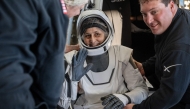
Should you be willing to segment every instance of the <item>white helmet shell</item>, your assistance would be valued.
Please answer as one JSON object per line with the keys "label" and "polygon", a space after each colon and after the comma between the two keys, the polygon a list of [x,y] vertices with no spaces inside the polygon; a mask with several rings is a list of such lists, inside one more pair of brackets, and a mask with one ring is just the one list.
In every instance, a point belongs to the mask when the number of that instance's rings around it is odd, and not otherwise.
{"label": "white helmet shell", "polygon": [[[79,16],[77,22],[77,35],[79,42],[80,46],[86,48],[88,51],[88,56],[93,56],[100,55],[104,53],[108,50],[111,45],[113,39],[114,33],[113,27],[112,24],[111,24],[109,19],[103,11],[97,10],[85,10],[87,11],[83,11]],[[85,44],[84,43],[82,37],[80,33],[81,29],[81,25],[85,19],[90,18],[92,17],[96,17],[99,18],[104,21],[108,28],[108,36],[103,43],[95,47],[90,47]]]}

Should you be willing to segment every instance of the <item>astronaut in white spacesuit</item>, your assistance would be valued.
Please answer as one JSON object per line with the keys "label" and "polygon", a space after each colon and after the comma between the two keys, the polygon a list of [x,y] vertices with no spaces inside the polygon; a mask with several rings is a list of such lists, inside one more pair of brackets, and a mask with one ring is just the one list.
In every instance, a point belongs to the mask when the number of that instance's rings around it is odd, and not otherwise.
{"label": "astronaut in white spacesuit", "polygon": [[[65,109],[71,108],[71,100],[75,100],[74,109],[123,109],[124,106],[129,103],[139,104],[142,101],[147,98],[148,94],[148,89],[143,78],[138,70],[133,63],[131,53],[132,55],[132,49],[122,46],[115,45],[110,47],[113,38],[114,33],[112,25],[109,21],[108,17],[104,13],[103,11],[93,10],[88,10],[81,13],[78,19],[77,24],[77,32],[81,48],[79,52],[75,51],[72,51],[64,55],[68,65],[66,71],[65,81],[63,84],[63,90],[58,105]],[[76,96],[79,92],[80,96]]]}

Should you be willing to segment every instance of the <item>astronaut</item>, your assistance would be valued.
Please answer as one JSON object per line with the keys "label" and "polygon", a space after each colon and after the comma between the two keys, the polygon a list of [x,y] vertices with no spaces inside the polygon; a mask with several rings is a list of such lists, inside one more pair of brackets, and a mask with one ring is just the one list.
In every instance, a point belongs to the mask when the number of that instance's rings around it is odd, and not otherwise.
{"label": "astronaut", "polygon": [[[77,33],[81,49],[78,52],[74,50],[65,54],[65,59],[68,64],[66,72],[65,80],[63,84],[63,88],[59,103],[57,104],[61,107],[65,109],[72,108],[71,101],[75,101],[74,106],[75,109],[123,109],[124,106],[129,103],[139,104],[143,100],[147,98],[148,94],[148,89],[143,78],[133,62],[132,55],[132,49],[122,46],[117,45],[111,46],[111,43],[114,36],[114,31],[112,25],[107,17],[103,11],[95,10],[86,10],[81,13],[78,19],[77,24]],[[80,94],[80,96],[76,95]]]}

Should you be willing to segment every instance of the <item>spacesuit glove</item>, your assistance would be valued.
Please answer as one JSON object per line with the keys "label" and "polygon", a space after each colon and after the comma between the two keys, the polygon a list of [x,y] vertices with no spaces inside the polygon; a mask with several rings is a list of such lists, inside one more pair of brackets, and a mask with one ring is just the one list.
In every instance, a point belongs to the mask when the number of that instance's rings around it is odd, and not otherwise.
{"label": "spacesuit glove", "polygon": [[[122,101],[116,96],[118,95],[122,95],[120,96],[126,97],[121,94],[113,94],[115,95],[111,94],[109,95],[108,95],[104,97],[101,98],[102,102],[103,100],[102,105],[106,106],[103,108],[106,109],[123,109],[124,108],[124,104],[123,101]],[[127,101],[127,98],[126,99]]]}
{"label": "spacesuit glove", "polygon": [[93,64],[91,63],[89,63],[85,68],[84,66],[84,62],[86,59],[88,53],[86,49],[85,48],[81,48],[83,49],[80,49],[78,53],[73,56],[72,61],[72,81],[79,81],[91,68]]}

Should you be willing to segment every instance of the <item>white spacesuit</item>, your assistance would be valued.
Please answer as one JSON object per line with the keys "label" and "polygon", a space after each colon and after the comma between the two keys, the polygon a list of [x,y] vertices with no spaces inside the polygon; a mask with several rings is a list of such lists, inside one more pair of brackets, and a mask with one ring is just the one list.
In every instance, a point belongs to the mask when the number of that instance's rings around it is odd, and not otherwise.
{"label": "white spacesuit", "polygon": [[[77,100],[74,104],[75,109],[102,109],[105,107],[111,109],[115,104],[119,107],[115,109],[122,109],[126,104],[130,103],[139,104],[142,100],[146,99],[148,94],[148,90],[144,80],[141,75],[137,68],[134,66],[131,55],[132,53],[132,49],[122,46],[114,45],[116,46],[110,46],[112,41],[114,32],[112,26],[109,21],[108,17],[101,11],[95,10],[89,10],[81,13],[78,19],[77,26],[77,32],[79,40],[79,44],[88,51],[88,55],[85,59],[84,63],[82,63],[85,68],[89,63],[93,63],[93,67],[89,70],[86,71],[88,72],[77,81],[72,80],[73,70],[72,58],[77,54],[77,51],[72,51],[66,54],[65,53],[65,58],[68,64],[66,72],[66,79],[63,85],[63,90],[58,105],[66,109],[69,107],[71,100]],[[95,17],[101,19],[106,24],[108,32],[108,36],[103,43],[95,47],[90,47],[85,44],[83,40],[81,31],[83,27],[82,26],[83,21],[85,22],[86,19]],[[87,26],[95,24],[93,21]],[[77,93],[81,94],[77,99]],[[117,102],[110,104],[109,103],[113,101]],[[111,106],[109,108],[108,104]],[[108,97],[110,100],[109,102]]]}

